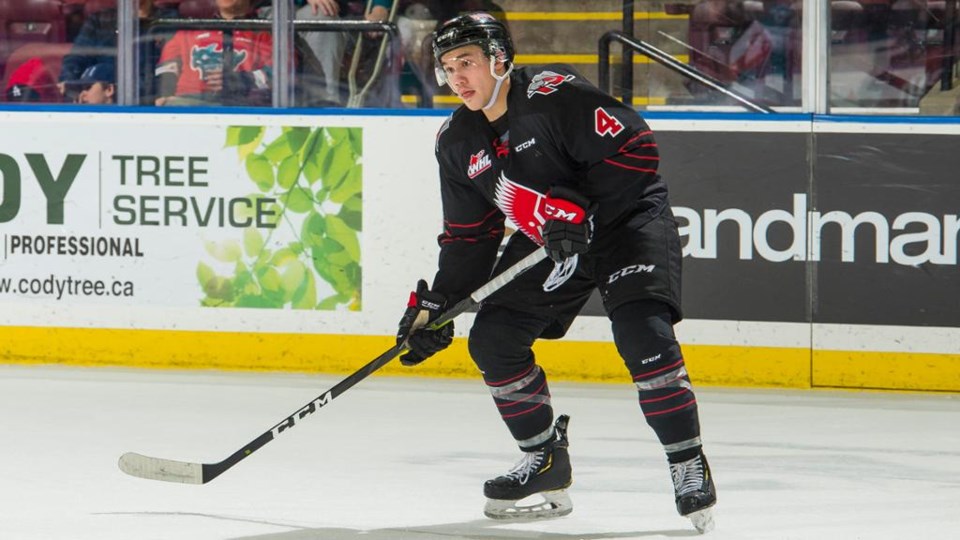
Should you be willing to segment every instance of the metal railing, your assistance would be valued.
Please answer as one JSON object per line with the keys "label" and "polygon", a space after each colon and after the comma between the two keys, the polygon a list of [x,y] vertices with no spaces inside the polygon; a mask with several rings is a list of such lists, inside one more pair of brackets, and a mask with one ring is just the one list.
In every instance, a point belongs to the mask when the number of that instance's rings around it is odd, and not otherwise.
{"label": "metal railing", "polygon": [[717,79],[687,64],[680,62],[667,53],[642,40],[636,39],[619,31],[608,31],[600,38],[598,46],[598,76],[600,90],[610,93],[610,43],[615,40],[623,45],[623,72],[622,93],[624,102],[632,106],[633,90],[633,67],[632,52],[636,51],[656,62],[681,75],[733,99],[752,111],[767,114],[776,113],[769,107],[753,102],[747,97],[728,88]]}

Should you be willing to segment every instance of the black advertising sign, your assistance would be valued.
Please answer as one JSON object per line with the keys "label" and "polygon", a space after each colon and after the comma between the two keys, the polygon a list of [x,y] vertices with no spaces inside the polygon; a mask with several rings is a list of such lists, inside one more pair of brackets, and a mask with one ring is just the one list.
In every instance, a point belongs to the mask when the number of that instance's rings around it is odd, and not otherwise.
{"label": "black advertising sign", "polygon": [[[960,268],[958,264],[958,238],[960,231],[960,138],[951,135],[858,133],[660,131],[656,132],[661,154],[661,172],[668,183],[684,246],[683,305],[687,319],[954,327],[960,326]],[[597,302],[589,303],[584,314],[603,315]]]}
{"label": "black advertising sign", "polygon": [[816,322],[890,325],[960,327],[960,267],[958,263],[958,239],[960,207],[960,137],[947,135],[887,134],[816,134],[816,195],[822,216],[841,212],[833,224],[823,226],[821,260],[817,265],[813,292]]}

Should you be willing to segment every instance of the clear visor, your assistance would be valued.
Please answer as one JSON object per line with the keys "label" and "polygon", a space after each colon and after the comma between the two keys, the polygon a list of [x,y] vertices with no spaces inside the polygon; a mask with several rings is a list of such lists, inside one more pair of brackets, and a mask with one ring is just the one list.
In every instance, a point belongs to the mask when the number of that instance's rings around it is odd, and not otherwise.
{"label": "clear visor", "polygon": [[438,86],[442,87],[447,84],[448,80],[447,75],[443,68],[438,61],[435,61],[435,75],[437,82]]}
{"label": "clear visor", "polygon": [[[447,60],[449,64],[449,70],[454,73],[472,66],[480,66],[483,60],[489,61],[491,75],[496,77],[494,69],[497,62],[494,56],[484,57],[482,53],[477,54],[469,53],[465,53],[453,58]],[[448,68],[439,60],[435,58],[435,75],[439,87],[449,83],[450,74],[448,72]]]}

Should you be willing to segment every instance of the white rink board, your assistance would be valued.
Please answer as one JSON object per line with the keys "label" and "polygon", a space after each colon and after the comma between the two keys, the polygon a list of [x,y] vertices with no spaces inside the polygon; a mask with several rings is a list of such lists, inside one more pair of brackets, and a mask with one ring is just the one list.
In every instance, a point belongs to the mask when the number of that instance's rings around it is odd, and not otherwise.
{"label": "white rink board", "polygon": [[[36,275],[127,276],[139,286],[135,300],[59,301],[42,295],[0,296],[0,325],[16,326],[374,335],[393,335],[399,306],[418,277],[432,278],[436,263],[436,237],[442,228],[434,153],[435,135],[445,117],[404,115],[388,116],[368,114],[300,116],[286,115],[208,115],[0,112],[4,126],[1,153],[12,157],[22,169],[22,205],[15,220],[0,225],[5,247],[9,234],[83,234],[118,235],[141,238],[149,255],[145,260],[122,261],[64,257],[4,257],[0,277],[21,274]],[[240,174],[223,143],[225,127],[233,125],[355,127],[363,129],[363,231],[361,235],[363,310],[216,309],[199,307],[194,266],[203,255],[198,237],[215,237],[223,232],[111,226],[102,207],[116,186],[110,184],[111,156],[142,154],[152,155],[209,156],[209,169]],[[816,325],[816,344],[810,324],[686,320],[677,328],[683,340],[691,344],[920,352],[955,354],[960,350],[960,329],[831,325]],[[55,174],[68,154],[90,155],[64,202],[65,224],[45,225],[44,194],[31,174],[26,154],[44,154]],[[653,129],[679,131],[707,130],[804,131],[812,128],[809,122],[650,120]],[[584,316],[572,328],[568,338],[583,341],[611,341],[606,319]],[[225,196],[250,190],[222,181],[218,193]],[[832,131],[870,129],[854,124],[832,124],[818,129]],[[462,337],[466,324],[457,326]]]}

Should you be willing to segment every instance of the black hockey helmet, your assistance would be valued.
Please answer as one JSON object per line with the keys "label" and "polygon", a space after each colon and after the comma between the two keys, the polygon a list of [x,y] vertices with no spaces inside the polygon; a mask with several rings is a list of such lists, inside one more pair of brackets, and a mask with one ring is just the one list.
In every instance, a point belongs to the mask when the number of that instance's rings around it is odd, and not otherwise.
{"label": "black hockey helmet", "polygon": [[480,46],[485,56],[491,56],[500,61],[512,64],[514,57],[514,46],[506,26],[489,13],[477,11],[464,14],[444,22],[434,34],[432,43],[433,53],[438,71],[438,81],[442,84],[446,81],[439,68],[441,57],[451,50],[464,46],[474,44]]}

